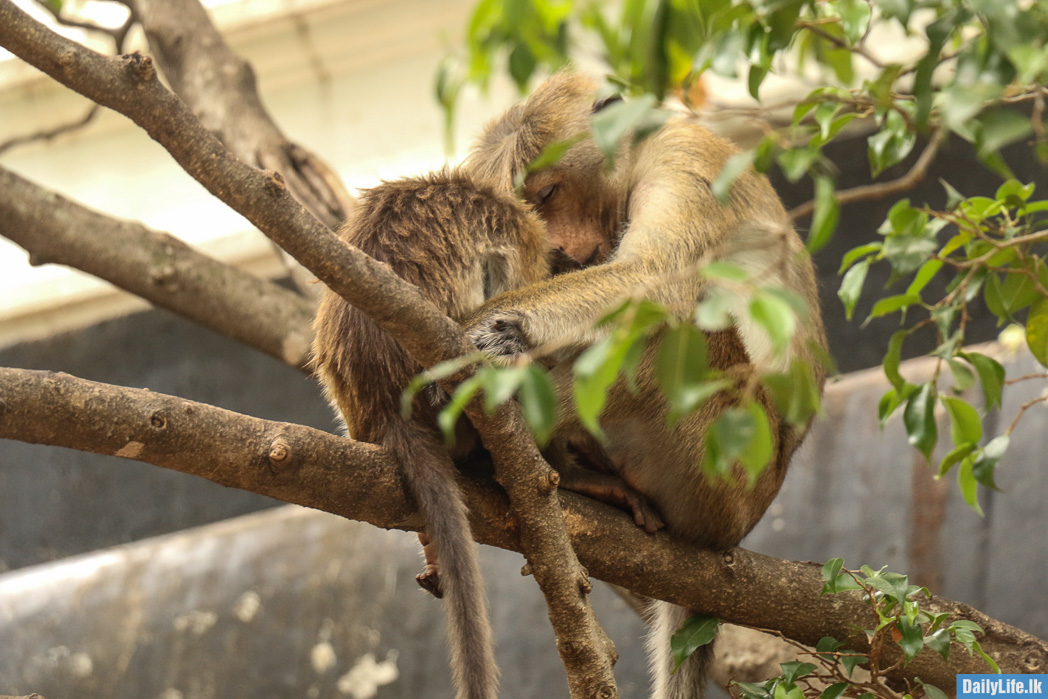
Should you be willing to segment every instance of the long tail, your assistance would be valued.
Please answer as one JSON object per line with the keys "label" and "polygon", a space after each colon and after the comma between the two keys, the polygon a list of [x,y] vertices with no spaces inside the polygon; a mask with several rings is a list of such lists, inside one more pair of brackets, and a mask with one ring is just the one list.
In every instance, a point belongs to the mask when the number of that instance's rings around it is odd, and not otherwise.
{"label": "long tail", "polygon": [[670,639],[691,613],[686,609],[669,603],[655,600],[652,609],[652,627],[647,640],[653,680],[652,699],[700,699],[704,696],[708,676],[713,657],[713,643],[698,648],[674,673]]}
{"label": "long tail", "polygon": [[497,699],[498,672],[494,660],[492,635],[476,546],[473,540],[461,492],[456,482],[456,468],[443,446],[432,432],[410,420],[402,420],[388,430],[384,442],[400,462],[409,487],[423,514],[428,534],[437,546],[448,629],[452,674],[459,699]]}

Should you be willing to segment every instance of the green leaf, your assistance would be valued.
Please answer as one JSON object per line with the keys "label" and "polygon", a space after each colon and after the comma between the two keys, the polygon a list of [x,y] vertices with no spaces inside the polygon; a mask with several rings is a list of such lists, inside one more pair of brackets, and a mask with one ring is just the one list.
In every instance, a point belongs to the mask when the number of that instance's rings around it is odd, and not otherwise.
{"label": "green leaf", "polygon": [[783,680],[788,684],[795,684],[797,679],[808,675],[817,670],[817,666],[811,663],[796,661],[791,661],[780,664]]}
{"label": "green leaf", "polygon": [[554,387],[547,373],[538,364],[529,364],[520,387],[519,396],[523,414],[531,432],[539,446],[545,446],[551,437],[557,416],[557,402]]}
{"label": "green leaf", "polygon": [[881,130],[868,138],[868,156],[870,163],[872,176],[877,177],[882,171],[904,159],[912,150],[916,142],[916,134],[910,130],[906,122],[898,112],[889,110]]}
{"label": "green leaf", "polygon": [[844,33],[850,44],[855,45],[865,34],[871,18],[871,7],[865,0],[840,0],[838,7],[842,22]]}
{"label": "green leaf", "polygon": [[1005,371],[1002,365],[991,357],[976,352],[967,352],[958,355],[973,365],[979,377],[984,396],[984,409],[988,411],[1001,405],[1003,387],[1005,376]]}
{"label": "green leaf", "polygon": [[1048,367],[1048,299],[1042,298],[1030,306],[1026,323],[1026,341],[1033,355],[1042,366]]}
{"label": "green leaf", "polygon": [[866,278],[870,264],[870,259],[864,259],[847,271],[842,280],[838,295],[845,308],[847,320],[852,320],[855,306],[861,296],[862,288]]}
{"label": "green leaf", "polygon": [[515,175],[514,188],[519,192],[523,186],[524,182],[529,175],[546,169],[558,163],[573,146],[586,138],[586,134],[582,133],[563,140],[553,142],[544,147],[537,157],[525,166],[525,169]]}
{"label": "green leaf", "polygon": [[781,416],[787,423],[796,427],[805,427],[821,407],[821,393],[815,380],[814,369],[808,361],[796,359],[792,361],[788,372],[766,374],[761,379]]}
{"label": "green leaf", "polygon": [[769,464],[774,454],[773,441],[770,423],[763,407],[758,402],[751,402],[747,407],[751,422],[754,427],[753,433],[748,442],[738,457],[750,476],[750,483],[755,483],[757,478]]}
{"label": "green leaf", "polygon": [[709,644],[714,640],[719,623],[718,619],[709,616],[693,615],[687,619],[681,627],[671,637],[671,650],[674,660],[674,671],[700,647]]}
{"label": "green leaf", "polygon": [[656,359],[655,373],[659,384],[670,405],[669,419],[672,424],[697,407],[700,402],[711,395],[704,390],[709,384],[704,381],[708,370],[706,335],[691,324],[684,324],[670,330],[662,337]]}
{"label": "green leaf", "polygon": [[983,511],[978,502],[977,493],[977,481],[974,476],[972,470],[973,464],[970,459],[964,459],[958,471],[958,484],[962,495],[969,506],[981,516],[983,516]]}
{"label": "green leaf", "polygon": [[1006,433],[993,439],[983,448],[981,453],[972,466],[972,476],[981,484],[994,490],[999,490],[994,480],[994,473],[997,465],[1009,446],[1010,438]]}
{"label": "green leaf", "polygon": [[847,253],[842,259],[843,260],[837,274],[843,274],[853,264],[859,259],[872,253],[880,251],[882,247],[882,243],[878,242],[875,242],[854,248]]}
{"label": "green leaf", "polygon": [[850,684],[846,682],[838,682],[824,689],[820,695],[820,699],[839,699],[850,686]]}
{"label": "green leaf", "polygon": [[889,341],[888,347],[883,360],[883,372],[897,392],[901,392],[906,382],[899,372],[902,344],[908,335],[907,331],[901,331],[894,332]]}
{"label": "green leaf", "polygon": [[667,114],[656,109],[656,96],[647,94],[636,99],[614,103],[594,115],[591,121],[591,126],[595,142],[601,150],[610,168],[622,138],[631,131],[647,131],[666,120]]}
{"label": "green leaf", "polygon": [[797,182],[806,174],[820,154],[816,149],[808,147],[787,148],[779,153],[777,159],[787,179],[791,182]]}
{"label": "green leaf", "polygon": [[919,295],[924,288],[934,277],[943,266],[943,261],[936,259],[931,259],[924,263],[918,271],[906,292],[907,295]]}
{"label": "green leaf", "polygon": [[517,44],[510,53],[508,63],[509,72],[519,90],[524,91],[537,66],[537,62],[535,57],[525,44]]}
{"label": "green leaf", "polygon": [[978,117],[976,129],[976,144],[979,155],[984,155],[997,152],[1006,145],[1026,137],[1031,132],[1032,128],[1029,118],[1012,109],[1004,108],[990,108]]}
{"label": "green leaf", "polygon": [[835,194],[836,190],[834,180],[826,176],[818,176],[815,180],[815,206],[811,228],[807,240],[806,246],[809,252],[813,254],[822,249],[831,239],[839,219],[840,207]]}
{"label": "green leaf", "polygon": [[486,367],[477,375],[481,376],[483,387],[485,412],[489,415],[493,415],[499,406],[512,398],[517,391],[526,372],[526,366],[512,366],[510,367]]}
{"label": "green leaf", "polygon": [[948,695],[936,686],[922,682],[920,682],[921,686],[924,688],[927,699],[949,699]]}
{"label": "green leaf", "polygon": [[752,319],[760,325],[767,333],[776,354],[780,355],[788,346],[796,330],[796,317],[794,311],[789,304],[780,297],[762,290],[751,301],[749,305],[749,313]]}
{"label": "green leaf", "polygon": [[869,661],[869,657],[859,654],[853,655],[846,655],[841,658],[840,662],[846,669],[848,677],[850,678],[856,666],[865,664]]}
{"label": "green leaf", "polygon": [[963,393],[973,386],[975,382],[975,375],[971,369],[959,360],[955,358],[949,358],[947,361],[953,376],[955,384],[953,390],[958,393]]}
{"label": "green leaf", "polygon": [[904,616],[898,618],[897,627],[901,633],[901,637],[898,642],[903,651],[907,664],[924,648],[924,639],[922,630],[919,624],[911,624],[909,620]]}
{"label": "green leaf", "polygon": [[755,152],[751,150],[733,155],[725,164],[711,186],[711,190],[717,201],[723,204],[729,203],[732,184],[754,164]]}
{"label": "green leaf", "polygon": [[954,465],[968,458],[977,448],[976,443],[962,443],[947,453],[941,461],[938,467],[936,477],[942,478]]}
{"label": "green leaf", "polygon": [[867,320],[886,315],[907,308],[912,305],[921,303],[920,297],[914,294],[903,294],[886,297],[881,299],[876,302]]}
{"label": "green leaf", "polygon": [[768,69],[758,65],[751,65],[749,70],[747,84],[749,93],[754,99],[759,100],[759,88],[768,73]]}
{"label": "green leaf", "polygon": [[457,373],[467,366],[484,361],[485,355],[480,351],[474,352],[440,363],[413,377],[401,395],[401,415],[408,418],[412,413],[412,405],[415,397],[424,387],[450,377]]}
{"label": "green leaf", "polygon": [[735,407],[726,410],[714,421],[707,432],[706,441],[705,466],[707,472],[719,476],[727,476],[736,462],[749,445],[757,431],[757,427],[750,413],[742,408]]}
{"label": "green leaf", "polygon": [[943,660],[948,662],[948,657],[951,644],[951,638],[948,629],[941,628],[925,638],[925,645],[930,648],[941,656]]}
{"label": "green leaf", "polygon": [[840,569],[845,567],[845,559],[831,559],[823,564],[823,580],[828,583],[832,583],[840,573]]}
{"label": "green leaf", "polygon": [[926,461],[930,460],[932,452],[938,441],[938,434],[934,416],[934,409],[936,401],[936,394],[934,382],[929,382],[922,385],[918,391],[908,400],[903,414],[904,423],[908,436],[908,441],[924,455]]}
{"label": "green leaf", "polygon": [[449,402],[438,415],[438,424],[443,434],[446,443],[453,446],[455,442],[455,428],[460,415],[482,386],[481,376],[475,375],[459,384]]}
{"label": "green leaf", "polygon": [[978,443],[982,438],[982,424],[977,412],[972,406],[962,399],[948,396],[943,396],[941,400],[949,416],[952,442],[957,446],[966,443]]}

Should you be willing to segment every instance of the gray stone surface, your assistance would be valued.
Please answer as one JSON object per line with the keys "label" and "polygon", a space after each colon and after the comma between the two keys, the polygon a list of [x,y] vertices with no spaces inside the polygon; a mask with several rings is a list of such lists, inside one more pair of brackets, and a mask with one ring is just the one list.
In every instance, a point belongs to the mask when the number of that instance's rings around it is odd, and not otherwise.
{"label": "gray stone surface", "polygon": [[[415,535],[379,529],[299,507],[288,506],[170,535],[0,575],[0,694],[38,692],[49,699],[142,699],[160,697],[167,699],[326,697],[452,697],[439,602],[422,592],[413,581],[421,562]],[[489,591],[505,698],[567,696],[567,689],[542,599],[532,579],[520,576],[522,556],[484,547],[483,565]],[[600,618],[622,654],[617,669],[623,696],[639,696],[646,684],[640,619],[603,586],[594,595]]]}

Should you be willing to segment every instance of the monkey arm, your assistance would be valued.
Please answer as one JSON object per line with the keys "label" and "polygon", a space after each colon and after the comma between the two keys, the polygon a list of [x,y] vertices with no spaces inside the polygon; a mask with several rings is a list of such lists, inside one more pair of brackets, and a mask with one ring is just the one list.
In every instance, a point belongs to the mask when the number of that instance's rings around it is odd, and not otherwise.
{"label": "monkey arm", "polygon": [[[521,289],[508,292],[491,299],[464,321],[463,325],[469,338],[483,351],[496,356],[508,356],[530,352],[542,357],[564,349],[575,349],[594,343],[602,334],[602,330],[596,327],[597,321],[628,298],[647,298],[675,309],[687,310],[693,307],[701,294],[702,283],[695,269],[672,272],[661,271],[641,260],[613,262],[561,275]],[[675,276],[674,284],[666,283],[666,274]]]}

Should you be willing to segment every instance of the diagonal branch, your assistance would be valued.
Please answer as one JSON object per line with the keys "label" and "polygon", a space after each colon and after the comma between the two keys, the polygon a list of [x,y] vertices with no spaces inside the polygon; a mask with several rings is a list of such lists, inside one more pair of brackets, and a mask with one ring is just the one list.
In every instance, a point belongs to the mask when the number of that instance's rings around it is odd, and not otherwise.
{"label": "diagonal branch", "polygon": [[[422,523],[405,495],[396,465],[384,450],[302,426],[268,421],[145,390],[116,387],[49,372],[0,368],[0,437],[121,456],[197,475],[227,486],[240,488],[388,528],[417,529]],[[710,613],[728,622],[774,630],[811,647],[828,634],[859,651],[867,650],[864,629],[877,623],[865,598],[856,592],[822,596],[820,565],[775,559],[738,548],[722,553],[694,548],[663,533],[650,535],[634,525],[629,515],[577,494],[561,492],[560,497],[573,544],[584,565],[596,577],[640,593]],[[957,602],[937,597],[922,602],[922,609],[976,622],[986,631],[978,640],[1006,673],[1042,672],[1048,665],[1048,643]],[[469,480],[463,484],[474,533],[480,542],[519,551],[518,530],[508,512],[505,496],[490,484]],[[949,690],[957,673],[984,673],[987,666],[955,644],[947,662],[927,648],[905,667],[901,662],[888,675],[898,680],[915,677]],[[900,658],[884,658],[887,666]]]}
{"label": "diagonal branch", "polygon": [[[248,219],[342,297],[369,315],[381,328],[399,341],[412,357],[427,367],[473,350],[458,326],[424,299],[418,289],[392,274],[389,268],[335,237],[324,225],[302,210],[287,192],[279,175],[263,173],[237,159],[197,120],[187,106],[160,83],[150,59],[137,55],[106,57],[48,31],[7,0],[0,0],[0,45],[75,91],[130,118],[165,148],[183,168],[210,191]],[[528,432],[517,405],[505,404],[493,418],[486,416],[477,401],[466,410],[494,459],[498,479],[508,492],[522,530],[521,541],[548,604],[560,654],[567,672],[572,696],[618,696],[611,669],[613,650],[593,615],[584,581],[586,575],[570,545],[550,473]]]}
{"label": "diagonal branch", "polygon": [[321,158],[287,139],[270,115],[262,101],[253,68],[230,49],[198,0],[129,0],[127,4],[144,30],[152,52],[175,93],[193,110],[203,125],[217,135],[232,152],[250,165],[280,173],[294,198],[329,228],[337,229],[352,205],[352,199],[336,173]]}
{"label": "diagonal branch", "polygon": [[120,220],[101,214],[34,184],[0,166],[0,234],[29,251],[31,264],[59,263],[84,271],[219,333],[261,351],[296,368],[304,369],[308,361],[312,335],[312,304],[298,294],[206,256],[169,234],[153,231],[136,222]]}

